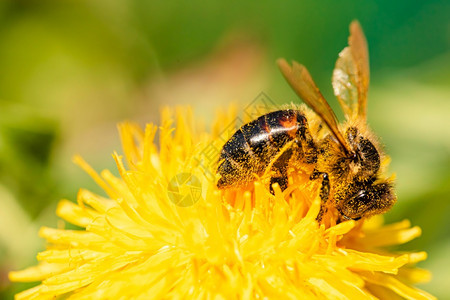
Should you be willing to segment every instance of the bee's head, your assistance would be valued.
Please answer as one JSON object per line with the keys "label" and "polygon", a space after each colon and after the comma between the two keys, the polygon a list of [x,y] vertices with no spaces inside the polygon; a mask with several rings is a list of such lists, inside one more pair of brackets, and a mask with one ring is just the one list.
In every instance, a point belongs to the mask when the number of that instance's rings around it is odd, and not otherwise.
{"label": "bee's head", "polygon": [[346,192],[340,195],[344,199],[337,204],[337,208],[343,218],[357,220],[363,217],[368,217],[377,214],[383,213],[389,210],[394,204],[396,200],[396,196],[393,188],[391,184],[387,182],[375,183],[371,181],[366,182],[355,182],[350,186]]}
{"label": "bee's head", "polygon": [[396,196],[392,185],[388,180],[381,178],[379,172],[381,163],[380,154],[376,146],[371,140],[370,135],[366,135],[358,131],[357,127],[349,127],[346,131],[346,137],[351,151],[346,159],[350,160],[350,164],[347,180],[347,184],[339,186],[336,191],[337,208],[343,218],[357,220],[361,218],[385,212],[392,207],[396,200]]}
{"label": "bee's head", "polygon": [[365,137],[360,133],[356,127],[349,127],[346,132],[346,136],[350,147],[352,149],[352,153],[349,154],[354,168],[353,168],[355,177],[362,180],[366,180],[376,175],[380,168],[380,155],[375,145],[371,142],[369,138]]}

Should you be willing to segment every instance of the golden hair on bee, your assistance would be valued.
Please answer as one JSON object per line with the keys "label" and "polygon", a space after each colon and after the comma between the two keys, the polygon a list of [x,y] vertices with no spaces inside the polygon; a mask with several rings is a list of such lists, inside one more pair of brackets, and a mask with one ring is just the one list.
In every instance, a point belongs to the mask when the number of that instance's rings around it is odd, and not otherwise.
{"label": "golden hair on bee", "polygon": [[382,149],[376,137],[367,126],[367,101],[369,82],[369,63],[366,39],[358,22],[354,21],[350,26],[349,45],[340,52],[333,72],[332,81],[333,90],[344,113],[346,121],[340,124],[335,114],[316,85],[306,67],[294,61],[290,64],[284,59],[277,60],[279,67],[286,80],[296,93],[309,107],[301,106],[279,110],[263,115],[239,128],[223,147],[219,159],[217,172],[220,176],[216,186],[222,189],[247,184],[257,177],[268,177],[270,190],[277,183],[283,191],[287,188],[289,172],[293,169],[308,170],[309,180],[317,180],[321,182],[320,195],[322,206],[317,218],[319,221],[330,206],[336,208],[340,219],[358,219],[385,212],[392,207],[396,200],[391,179],[387,178],[382,164],[385,159]]}

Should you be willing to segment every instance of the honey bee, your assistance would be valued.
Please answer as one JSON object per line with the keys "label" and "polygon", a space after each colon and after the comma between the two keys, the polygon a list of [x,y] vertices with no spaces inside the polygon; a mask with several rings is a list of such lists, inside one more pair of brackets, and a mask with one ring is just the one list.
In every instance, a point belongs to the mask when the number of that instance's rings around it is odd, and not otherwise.
{"label": "honey bee", "polygon": [[385,212],[391,208],[396,201],[396,197],[391,180],[384,175],[381,166],[381,162],[384,155],[380,146],[367,125],[367,97],[369,82],[369,67],[367,43],[359,23],[353,20],[350,27],[349,45],[341,51],[335,65],[332,78],[333,89],[346,118],[345,122],[338,124],[337,117],[317,87],[306,68],[295,61],[290,65],[283,59],[278,60],[279,68],[287,81],[297,94],[313,110],[315,118],[319,117],[321,125],[314,131],[310,128],[307,117],[308,113],[306,108],[280,110],[266,114],[240,127],[221,149],[217,171],[220,176],[216,186],[222,189],[247,184],[263,174],[270,173],[270,186],[273,193],[273,184],[277,183],[283,191],[288,186],[288,172],[291,166],[297,164],[311,166],[310,180],[321,180],[320,191],[321,209],[316,219],[320,221],[329,204],[335,207],[339,215],[339,219],[351,219],[356,220]]}

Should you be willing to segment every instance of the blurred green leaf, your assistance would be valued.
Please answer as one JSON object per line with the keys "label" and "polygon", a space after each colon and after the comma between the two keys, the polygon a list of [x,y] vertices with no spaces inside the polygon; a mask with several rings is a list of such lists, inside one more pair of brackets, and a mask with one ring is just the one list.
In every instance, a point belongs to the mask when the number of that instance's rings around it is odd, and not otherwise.
{"label": "blurred green leaf", "polygon": [[31,215],[35,216],[52,200],[50,196],[55,188],[48,170],[51,154],[57,134],[57,128],[55,122],[49,119],[17,111],[17,106],[12,109],[4,106],[1,113],[0,130],[0,182],[9,187],[9,189],[19,196],[17,197]]}

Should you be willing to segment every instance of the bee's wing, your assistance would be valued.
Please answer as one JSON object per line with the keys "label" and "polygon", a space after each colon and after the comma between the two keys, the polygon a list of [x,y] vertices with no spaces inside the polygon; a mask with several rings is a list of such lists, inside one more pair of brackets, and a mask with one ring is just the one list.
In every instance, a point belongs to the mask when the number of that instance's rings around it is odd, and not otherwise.
{"label": "bee's wing", "polygon": [[337,60],[333,74],[332,81],[334,93],[338,99],[346,117],[352,119],[359,117],[366,121],[367,107],[367,95],[369,83],[369,65],[367,43],[360,25],[357,21],[353,21],[350,26],[349,46],[345,48],[341,51]]}
{"label": "bee's wing", "polygon": [[349,153],[351,152],[344,138],[338,128],[337,119],[333,111],[317,87],[307,69],[302,65],[294,61],[292,67],[287,63],[285,59],[279,59],[277,62],[285,78],[294,90],[303,100],[307,104],[320,116],[345,150]]}

